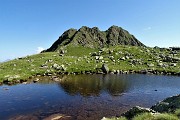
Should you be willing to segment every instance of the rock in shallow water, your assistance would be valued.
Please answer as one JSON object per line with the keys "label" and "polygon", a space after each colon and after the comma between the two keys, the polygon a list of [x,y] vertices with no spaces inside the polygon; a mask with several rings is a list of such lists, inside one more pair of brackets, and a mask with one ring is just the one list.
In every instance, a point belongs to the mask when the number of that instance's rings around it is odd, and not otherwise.
{"label": "rock in shallow water", "polygon": [[72,120],[71,116],[67,116],[62,114],[54,114],[50,116],[42,120]]}
{"label": "rock in shallow water", "polygon": [[29,115],[25,116],[26,115],[21,115],[8,119],[11,120],[39,120],[38,117]]}

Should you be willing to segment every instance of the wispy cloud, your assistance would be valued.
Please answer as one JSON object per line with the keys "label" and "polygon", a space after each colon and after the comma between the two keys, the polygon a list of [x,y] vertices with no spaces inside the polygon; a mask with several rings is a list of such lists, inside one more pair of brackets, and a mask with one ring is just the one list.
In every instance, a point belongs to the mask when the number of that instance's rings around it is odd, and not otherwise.
{"label": "wispy cloud", "polygon": [[46,50],[42,47],[38,47],[36,51],[36,53],[39,53],[43,51],[44,50]]}
{"label": "wispy cloud", "polygon": [[150,27],[146,27],[148,28],[145,28],[142,30],[147,31],[153,29]]}

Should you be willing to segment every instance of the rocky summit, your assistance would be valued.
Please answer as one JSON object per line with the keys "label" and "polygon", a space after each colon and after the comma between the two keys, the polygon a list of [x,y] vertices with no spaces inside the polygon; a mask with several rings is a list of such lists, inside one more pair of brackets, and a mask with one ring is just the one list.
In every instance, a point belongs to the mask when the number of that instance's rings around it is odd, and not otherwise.
{"label": "rocky summit", "polygon": [[139,46],[146,46],[142,43],[127,31],[120,27],[116,26],[111,26],[108,30],[104,31],[100,31],[98,27],[88,28],[90,27],[83,26],[78,30],[74,29],[70,29],[66,31],[60,36],[58,40],[54,42],[54,43],[49,49],[45,50],[46,52],[57,51],[60,47],[65,46],[71,44],[74,46],[79,45],[86,47],[95,48],[102,48],[110,46],[122,45]]}

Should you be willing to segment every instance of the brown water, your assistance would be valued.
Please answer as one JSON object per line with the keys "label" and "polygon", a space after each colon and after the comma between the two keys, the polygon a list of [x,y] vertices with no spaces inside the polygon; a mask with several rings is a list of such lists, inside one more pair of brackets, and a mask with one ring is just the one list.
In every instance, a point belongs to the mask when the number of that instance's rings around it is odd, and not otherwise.
{"label": "brown water", "polygon": [[57,114],[58,113],[66,115],[71,116],[72,119],[83,120],[98,120],[105,116],[107,117],[114,116],[120,116],[124,112],[134,106],[150,107],[159,101],[164,99],[167,97],[178,94],[180,93],[180,77],[170,76],[141,75],[137,74],[131,74],[129,75],[78,75],[66,76],[62,77],[60,82],[54,82],[46,78],[40,78],[44,79],[37,83],[22,84],[11,86],[5,86],[7,85],[0,86],[0,120],[20,118],[19,116],[24,116],[35,119],[35,118],[40,120],[45,118],[53,114]]}

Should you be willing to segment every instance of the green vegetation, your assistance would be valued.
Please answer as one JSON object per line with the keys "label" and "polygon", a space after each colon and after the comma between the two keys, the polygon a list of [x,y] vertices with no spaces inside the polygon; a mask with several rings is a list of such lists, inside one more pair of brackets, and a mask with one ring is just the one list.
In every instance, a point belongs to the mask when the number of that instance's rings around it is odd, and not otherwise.
{"label": "green vegetation", "polygon": [[119,73],[140,72],[145,69],[147,73],[149,72],[155,74],[174,74],[176,75],[180,73],[180,52],[176,52],[176,54],[172,54],[173,51],[168,49],[150,48],[146,47],[128,46],[116,46],[107,48],[95,49],[86,47],[78,46],[68,45],[61,47],[57,52],[46,52],[13,60],[6,62],[0,64],[0,82],[7,81],[12,81],[25,80],[32,76],[40,75],[57,74],[73,74],[96,73],[102,73],[101,69],[102,64],[106,64],[109,68],[109,72],[114,73]]}
{"label": "green vegetation", "polygon": [[120,117],[118,118],[114,117],[112,118],[104,118],[101,120],[128,120],[124,117]]}
{"label": "green vegetation", "polygon": [[30,77],[38,75],[49,75],[47,76],[62,74],[73,74],[96,73],[106,73],[108,72],[117,74],[122,73],[141,73],[145,74],[149,73],[153,74],[180,75],[180,53],[179,48],[171,49],[157,48],[148,48],[127,31],[117,26],[111,26],[107,31],[101,31],[96,27],[91,28],[84,26],[78,30],[74,29],[70,29],[64,32],[54,44],[48,49],[43,52],[43,53],[25,57],[9,61],[4,63],[0,63],[0,85],[2,82],[7,83],[14,83],[28,79]]}
{"label": "green vegetation", "polygon": [[145,113],[138,115],[133,118],[132,120],[179,120],[178,117],[172,114],[162,113],[161,115],[160,113],[154,114],[148,113]]}
{"label": "green vegetation", "polygon": [[[131,119],[129,120],[179,120],[180,117],[176,114],[164,113],[141,113],[143,114],[139,114],[134,117]],[[104,118],[101,120],[127,120],[127,118],[123,117],[117,118],[113,117],[115,118]]]}

